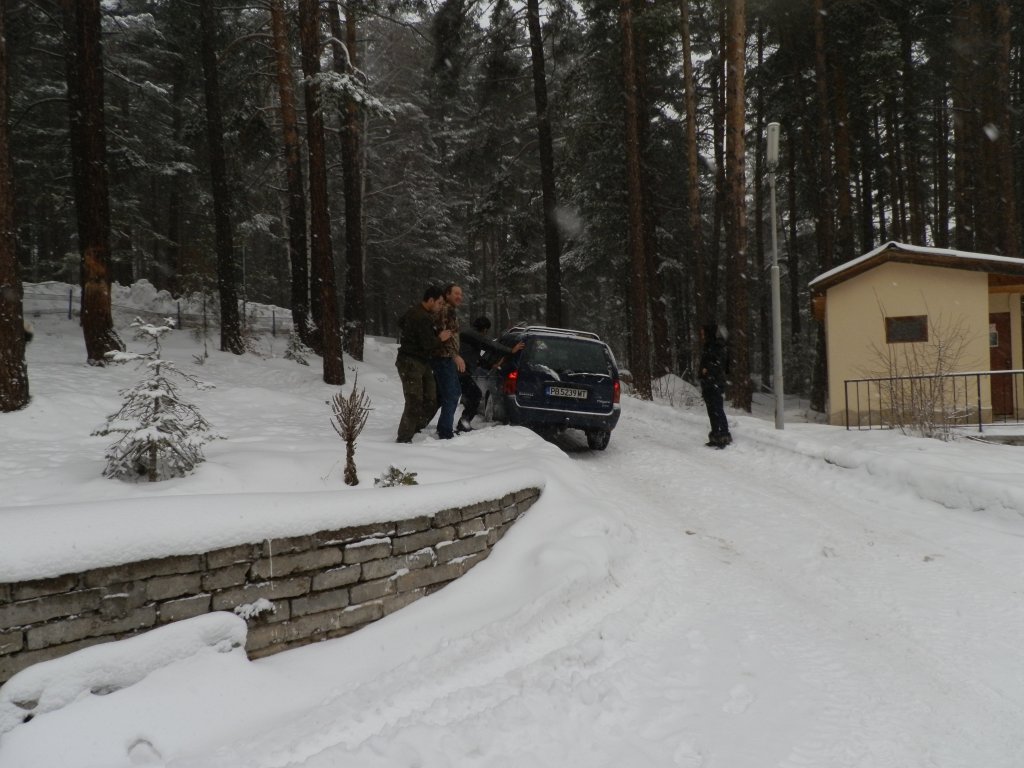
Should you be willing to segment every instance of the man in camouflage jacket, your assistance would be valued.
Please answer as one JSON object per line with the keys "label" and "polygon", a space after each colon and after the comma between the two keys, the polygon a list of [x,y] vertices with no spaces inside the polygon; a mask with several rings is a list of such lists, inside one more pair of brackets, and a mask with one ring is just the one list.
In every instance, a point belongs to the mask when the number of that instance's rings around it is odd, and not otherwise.
{"label": "man in camouflage jacket", "polygon": [[413,436],[427,425],[437,408],[436,388],[432,366],[433,357],[451,337],[451,332],[439,329],[436,323],[436,317],[443,304],[443,293],[440,287],[433,286],[426,289],[422,301],[412,306],[399,320],[400,342],[396,363],[403,389],[405,406],[398,429],[397,442],[410,443]]}
{"label": "man in camouflage jacket", "polygon": [[437,424],[438,436],[442,439],[451,439],[454,435],[455,413],[458,405],[461,392],[459,376],[465,369],[465,363],[460,354],[458,308],[464,299],[461,287],[453,283],[444,288],[444,303],[438,315],[439,325],[442,331],[448,331],[450,335],[431,359],[431,365],[435,378],[440,409]]}

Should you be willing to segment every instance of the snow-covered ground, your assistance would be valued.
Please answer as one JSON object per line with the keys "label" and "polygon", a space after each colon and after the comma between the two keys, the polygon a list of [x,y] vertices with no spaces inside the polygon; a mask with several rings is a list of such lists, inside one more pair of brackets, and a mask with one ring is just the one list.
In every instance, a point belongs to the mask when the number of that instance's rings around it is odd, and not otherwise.
{"label": "snow-covered ground", "polygon": [[[186,330],[172,333],[164,355],[218,388],[187,394],[226,439],[206,446],[207,461],[190,477],[157,484],[128,484],[101,478],[106,440],[89,434],[118,404],[117,390],[140,377],[131,367],[88,369],[77,323],[50,314],[33,319],[38,335],[28,351],[33,402],[25,411],[1,416],[0,580],[101,562],[122,552],[148,557],[179,546],[231,540],[255,523],[283,531],[329,519],[342,522],[421,508],[529,479],[544,482],[544,495],[483,562],[456,583],[348,637],[250,662],[228,642],[240,629],[236,616],[212,615],[28,669],[0,691],[0,709],[18,687],[41,686],[54,708],[0,736],[0,768],[163,766],[203,768],[522,766],[681,766],[685,768],[1022,768],[1024,752],[1024,448],[961,440],[950,443],[796,422],[777,432],[770,417],[730,414],[736,443],[724,452],[705,448],[706,420],[701,404],[683,387],[652,404],[624,398],[622,419],[606,452],[590,453],[574,435],[551,445],[524,429],[489,425],[448,442],[421,435],[409,447],[392,443],[402,405],[391,340],[370,339],[366,362],[350,365],[375,407],[356,453],[362,485],[353,489],[342,484],[342,445],[331,428],[320,370],[281,360],[285,338],[265,339],[267,359],[214,352],[202,367],[192,360],[201,347]],[[418,473],[420,487],[373,490],[373,480],[391,464]],[[89,692],[101,673],[118,678],[117,690],[102,696]]]}

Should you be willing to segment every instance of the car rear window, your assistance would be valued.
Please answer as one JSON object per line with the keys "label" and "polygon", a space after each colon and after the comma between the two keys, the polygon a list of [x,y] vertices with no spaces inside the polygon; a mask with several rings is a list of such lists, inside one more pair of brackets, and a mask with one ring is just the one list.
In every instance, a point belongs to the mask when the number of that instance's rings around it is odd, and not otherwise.
{"label": "car rear window", "polygon": [[554,370],[561,374],[570,373],[598,373],[610,376],[612,372],[609,359],[603,345],[571,338],[534,337],[529,340],[525,351],[528,364],[546,367]]}

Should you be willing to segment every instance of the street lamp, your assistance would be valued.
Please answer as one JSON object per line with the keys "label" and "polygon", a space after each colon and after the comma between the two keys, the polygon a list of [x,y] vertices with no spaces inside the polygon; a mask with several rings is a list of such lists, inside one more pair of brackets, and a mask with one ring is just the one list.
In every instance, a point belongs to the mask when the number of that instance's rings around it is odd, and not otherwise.
{"label": "street lamp", "polygon": [[781,305],[780,271],[778,261],[777,221],[776,210],[776,187],[775,172],[778,164],[780,127],[778,121],[767,124],[767,148],[766,159],[769,172],[771,229],[772,239],[772,264],[770,272],[771,283],[773,350],[773,388],[775,395],[775,429],[784,429],[784,398]]}

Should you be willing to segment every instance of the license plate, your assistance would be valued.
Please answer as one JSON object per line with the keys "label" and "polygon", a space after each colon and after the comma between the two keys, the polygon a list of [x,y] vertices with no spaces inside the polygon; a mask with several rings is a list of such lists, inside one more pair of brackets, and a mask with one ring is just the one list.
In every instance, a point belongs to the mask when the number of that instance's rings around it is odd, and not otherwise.
{"label": "license plate", "polygon": [[586,399],[588,394],[587,390],[583,389],[573,388],[558,386],[552,386],[547,388],[547,394],[550,396],[571,398],[578,399]]}

